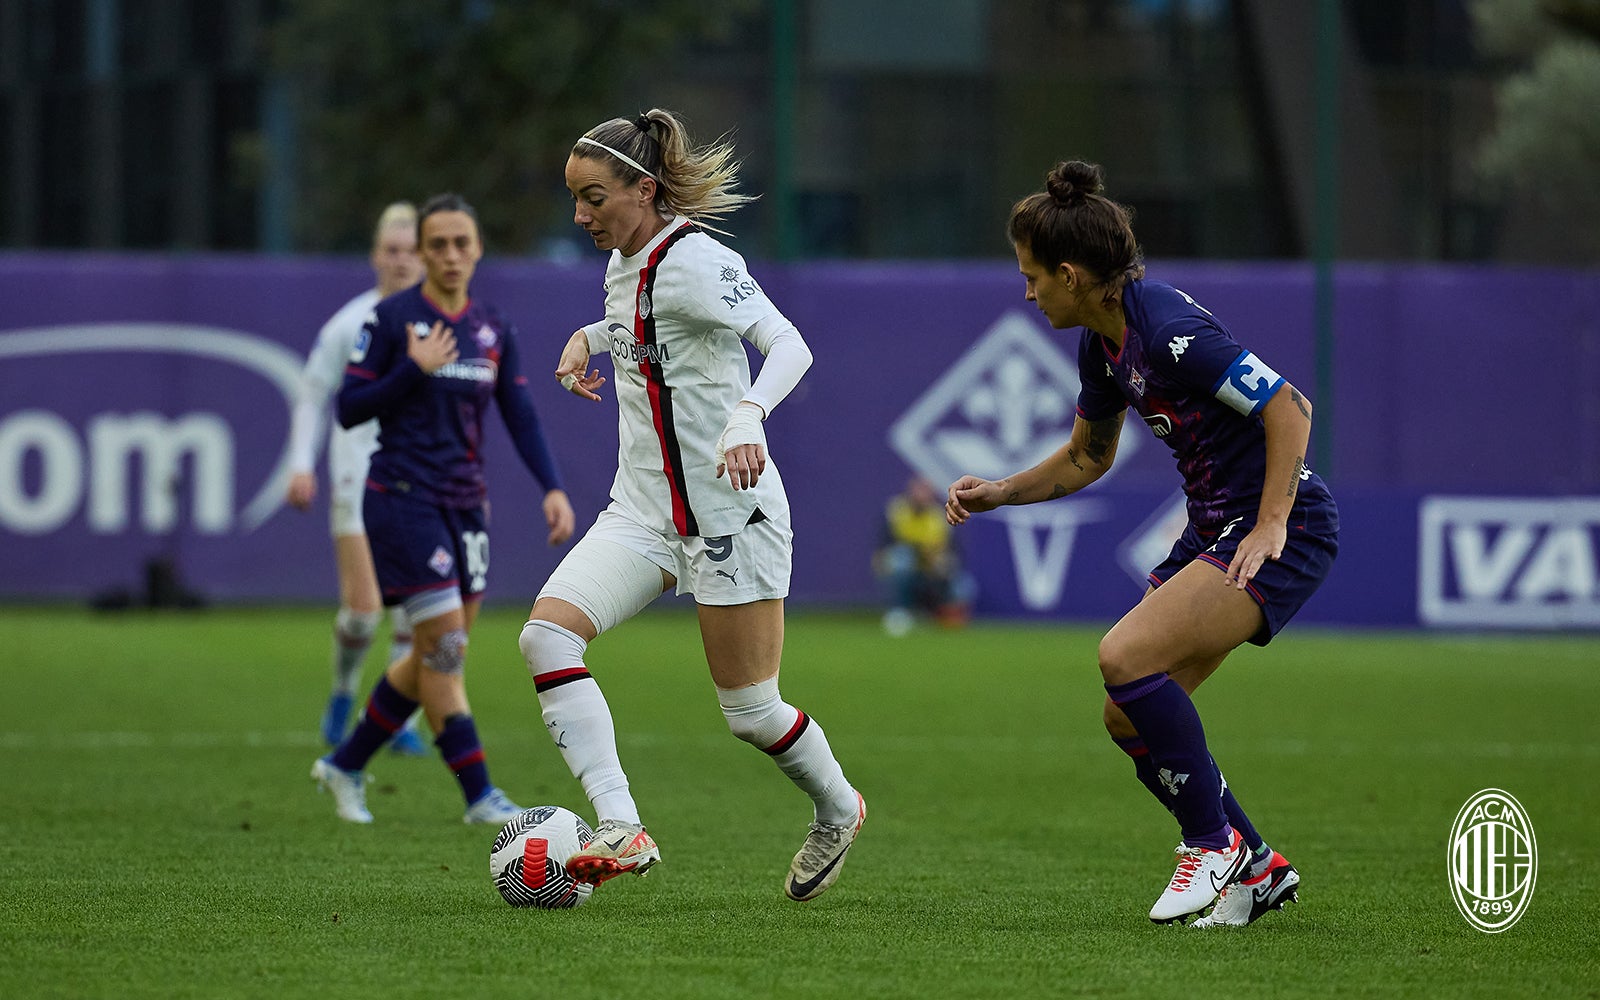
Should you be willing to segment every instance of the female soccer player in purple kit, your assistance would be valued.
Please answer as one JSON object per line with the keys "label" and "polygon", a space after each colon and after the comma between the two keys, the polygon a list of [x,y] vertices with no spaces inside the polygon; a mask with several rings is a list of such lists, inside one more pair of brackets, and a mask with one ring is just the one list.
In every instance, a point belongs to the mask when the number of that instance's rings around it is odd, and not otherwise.
{"label": "female soccer player in purple kit", "polygon": [[362,769],[420,704],[434,734],[436,747],[459,783],[467,804],[464,822],[502,824],[521,811],[491,781],[465,693],[464,674],[466,645],[488,580],[489,542],[482,456],[484,414],[494,401],[521,458],[545,490],[543,510],[552,546],[568,540],[576,521],[520,372],[516,331],[493,307],[469,297],[469,284],[483,251],[475,212],[457,195],[430,198],[418,212],[418,245],[425,269],[423,282],[379,302],[357,339],[338,399],[339,422],[346,428],[377,417],[380,445],[371,460],[363,511],[384,604],[402,604],[413,626],[414,650],[392,664],[371,693],[363,718],[333,752],[313,763],[312,777],[333,794],[338,816],[350,822],[369,823]]}
{"label": "female soccer player in purple kit", "polygon": [[1133,759],[1139,779],[1177,819],[1182,831],[1176,872],[1149,912],[1155,923],[1180,921],[1212,909],[1193,926],[1243,925],[1295,898],[1300,875],[1255,830],[1212,759],[1191,694],[1242,643],[1266,644],[1306,601],[1329,572],[1338,547],[1338,512],[1326,486],[1305,464],[1312,412],[1311,401],[1234,339],[1220,321],[1181,290],[1146,279],[1128,210],[1104,196],[1101,167],[1076,160],[1055,166],[1045,189],[1014,205],[1008,227],[1027,293],[1055,329],[1083,326],[1077,361],[1082,385],[1071,440],[1038,466],[995,482],[964,475],[949,487],[946,512],[952,525],[1002,505],[1045,501],[1075,493],[1111,468],[1128,406],[1172,449],[1183,477],[1190,523],[1165,560],[1150,573],[1150,589],[1099,643],[1099,665],[1107,693],[1103,722],[1115,742]]}

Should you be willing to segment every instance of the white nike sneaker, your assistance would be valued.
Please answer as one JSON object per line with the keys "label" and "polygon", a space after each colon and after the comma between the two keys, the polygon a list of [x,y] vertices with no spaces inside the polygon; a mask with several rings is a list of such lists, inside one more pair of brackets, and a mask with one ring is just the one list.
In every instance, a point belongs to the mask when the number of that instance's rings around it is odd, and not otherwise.
{"label": "white nike sneaker", "polygon": [[1242,880],[1226,887],[1211,913],[1197,920],[1189,926],[1199,928],[1248,925],[1271,910],[1280,909],[1288,902],[1296,902],[1300,877],[1293,866],[1277,852],[1273,852],[1267,868],[1259,874]]}
{"label": "white nike sneaker", "polygon": [[366,772],[349,772],[338,767],[325,757],[316,759],[311,769],[310,776],[324,790],[332,794],[335,801],[337,815],[345,821],[361,824],[370,824],[374,820],[365,803],[365,787],[367,780]]}
{"label": "white nike sneaker", "polygon": [[520,814],[523,810],[509,799],[499,787],[491,787],[487,792],[466,809],[463,820],[467,824],[488,824],[503,825]]}
{"label": "white nike sneaker", "polygon": [[1229,848],[1220,850],[1197,847],[1180,844],[1176,849],[1179,860],[1174,874],[1168,886],[1150,910],[1149,919],[1157,924],[1181,921],[1210,907],[1226,887],[1239,879],[1246,871],[1250,852],[1244,847],[1241,835],[1234,829]]}
{"label": "white nike sneaker", "polygon": [[659,848],[643,826],[614,819],[605,819],[600,822],[589,845],[567,861],[566,870],[570,876],[580,882],[596,886],[616,876],[630,873],[642,876],[662,859]]}
{"label": "white nike sneaker", "polygon": [[848,851],[858,835],[866,817],[866,808],[862,796],[857,791],[858,813],[854,824],[849,826],[837,826],[815,822],[811,824],[805,841],[793,860],[785,884],[785,893],[791,900],[808,901],[822,894],[836,881]]}

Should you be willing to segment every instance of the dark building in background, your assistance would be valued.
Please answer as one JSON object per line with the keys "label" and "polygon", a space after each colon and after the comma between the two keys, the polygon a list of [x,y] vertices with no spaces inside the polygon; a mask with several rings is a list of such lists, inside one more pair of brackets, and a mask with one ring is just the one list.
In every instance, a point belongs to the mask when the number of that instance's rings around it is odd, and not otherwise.
{"label": "dark building in background", "polygon": [[[1113,196],[1137,207],[1139,229],[1151,256],[1243,259],[1309,256],[1315,211],[1317,3],[1218,0],[767,0],[737,17],[724,41],[691,46],[627,84],[627,112],[653,104],[682,110],[703,136],[733,129],[746,161],[747,188],[766,194],[737,219],[746,255],[777,257],[991,257],[1004,255],[1003,222],[1011,201],[1036,188],[1054,160],[1075,155],[1105,163]],[[291,224],[297,132],[265,55],[272,0],[0,0],[0,247],[298,251]],[[1475,145],[1492,120],[1494,78],[1472,47],[1464,0],[1343,0],[1338,70],[1339,256],[1366,259],[1504,259],[1510,240],[1471,168]],[[554,252],[573,245],[569,225],[525,250]]]}

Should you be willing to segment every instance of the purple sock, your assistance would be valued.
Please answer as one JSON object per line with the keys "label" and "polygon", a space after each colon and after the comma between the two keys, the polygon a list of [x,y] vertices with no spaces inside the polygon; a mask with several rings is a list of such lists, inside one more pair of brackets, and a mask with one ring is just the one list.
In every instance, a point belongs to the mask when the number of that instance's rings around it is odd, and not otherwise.
{"label": "purple sock", "polygon": [[469,806],[484,796],[491,788],[485,756],[471,714],[459,713],[445,719],[443,729],[434,742],[446,764],[454,774]]}
{"label": "purple sock", "polygon": [[1227,818],[1222,805],[1220,777],[1207,749],[1202,723],[1187,693],[1164,673],[1156,673],[1122,685],[1105,684],[1109,696],[1130,720],[1147,747],[1159,783],[1169,795],[1187,846],[1221,849],[1228,847],[1231,839]]}
{"label": "purple sock", "polygon": [[347,771],[361,771],[382,746],[387,743],[417,708],[419,703],[401,694],[383,675],[374,688],[361,718],[344,741],[328,758],[335,766]]}
{"label": "purple sock", "polygon": [[1160,781],[1156,766],[1152,760],[1145,742],[1138,736],[1126,739],[1113,737],[1114,743],[1130,757],[1134,764],[1137,777],[1166,809],[1176,816],[1173,798]]}
{"label": "purple sock", "polygon": [[1219,780],[1222,786],[1221,800],[1229,825],[1240,833],[1244,843],[1253,854],[1259,853],[1264,845],[1264,840],[1259,834],[1238,802],[1219,770]]}

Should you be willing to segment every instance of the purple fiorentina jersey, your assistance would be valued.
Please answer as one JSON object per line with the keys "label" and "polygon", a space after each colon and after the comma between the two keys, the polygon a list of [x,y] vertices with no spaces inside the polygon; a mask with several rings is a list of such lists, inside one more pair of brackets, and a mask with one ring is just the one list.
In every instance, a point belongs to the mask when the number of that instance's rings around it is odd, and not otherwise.
{"label": "purple fiorentina jersey", "polygon": [[[1214,316],[1179,289],[1155,281],[1133,281],[1124,289],[1123,304],[1127,328],[1121,351],[1093,330],[1083,330],[1078,359],[1081,384],[1077,414],[1090,421],[1108,419],[1130,404],[1155,435],[1172,449],[1183,479],[1190,521],[1200,530],[1215,530],[1236,516],[1254,517],[1259,508],[1265,473],[1265,431],[1259,412],[1286,381],[1240,344]],[[1332,504],[1323,480],[1308,472],[1301,480],[1296,505]]]}
{"label": "purple fiorentina jersey", "polygon": [[[386,375],[412,379],[409,387],[380,412],[379,448],[370,461],[369,486],[449,508],[466,509],[482,505],[487,494],[482,460],[483,420],[491,400],[518,376],[515,330],[491,307],[472,300],[459,315],[446,315],[423,295],[420,284],[381,301],[367,319],[353,349],[344,382],[345,390],[383,380]],[[425,334],[439,321],[454,331],[459,358],[426,377],[407,356],[408,327]],[[409,366],[410,373],[393,372],[399,366]]]}

